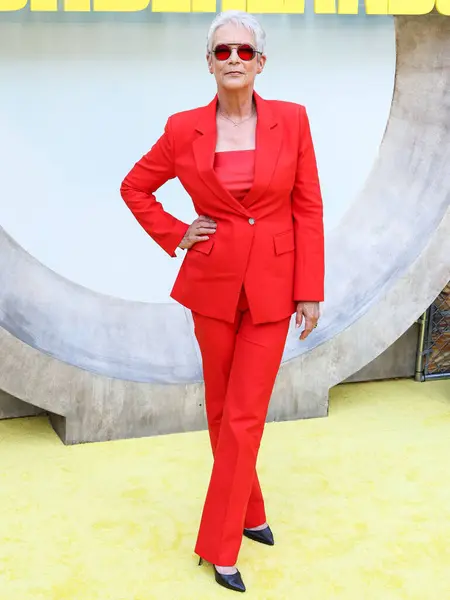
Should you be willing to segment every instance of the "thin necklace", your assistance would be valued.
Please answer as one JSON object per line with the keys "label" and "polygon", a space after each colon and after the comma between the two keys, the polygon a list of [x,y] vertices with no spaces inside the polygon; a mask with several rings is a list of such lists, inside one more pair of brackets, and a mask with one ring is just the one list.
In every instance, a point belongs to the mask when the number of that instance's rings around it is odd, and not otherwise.
{"label": "thin necklace", "polygon": [[232,119],[228,116],[226,115],[219,109],[219,116],[231,122],[234,126],[235,127],[237,127],[254,117],[256,113],[256,112],[253,108],[252,114],[248,117],[239,122],[237,122]]}

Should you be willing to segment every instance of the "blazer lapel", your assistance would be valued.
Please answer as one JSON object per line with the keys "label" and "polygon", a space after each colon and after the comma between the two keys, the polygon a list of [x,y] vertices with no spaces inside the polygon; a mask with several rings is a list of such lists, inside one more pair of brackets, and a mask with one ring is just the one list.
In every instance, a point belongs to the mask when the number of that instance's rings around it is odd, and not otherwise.
{"label": "blazer lapel", "polygon": [[210,104],[204,107],[195,128],[200,135],[193,143],[193,149],[195,160],[199,175],[214,194],[240,212],[248,216],[248,208],[258,200],[268,187],[273,176],[274,171],[277,164],[282,142],[282,132],[276,118],[267,102],[254,92],[257,111],[256,139],[254,180],[251,188],[241,203],[231,195],[220,183],[214,171],[214,159],[217,137],[216,117],[217,95]]}
{"label": "blazer lapel", "polygon": [[247,215],[247,212],[242,203],[235,199],[227,190],[223,188],[214,171],[214,160],[217,137],[216,117],[217,95],[211,103],[202,109],[202,114],[196,126],[196,130],[201,134],[193,143],[193,152],[198,172],[201,178],[214,194],[224,201],[227,205],[231,205],[240,212]]}
{"label": "blazer lapel", "polygon": [[282,141],[282,128],[278,125],[277,120],[271,109],[269,104],[258,95],[254,93],[257,111],[257,116],[255,162],[255,168],[253,185],[241,203],[246,209],[256,202],[267,189],[272,179],[279,157]]}

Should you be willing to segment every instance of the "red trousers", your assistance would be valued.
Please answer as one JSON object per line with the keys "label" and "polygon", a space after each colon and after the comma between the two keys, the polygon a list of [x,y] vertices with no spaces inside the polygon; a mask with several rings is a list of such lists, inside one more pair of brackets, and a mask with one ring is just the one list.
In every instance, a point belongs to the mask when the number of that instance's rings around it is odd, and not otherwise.
{"label": "red trousers", "polygon": [[201,521],[195,550],[197,554],[213,564],[233,566],[236,562],[242,540],[243,529],[259,526],[266,521],[264,502],[256,471],[256,462],[272,390],[281,361],[290,321],[289,317],[278,322],[253,325],[245,293],[242,292],[234,324],[193,313],[195,332],[201,351],[205,384],[205,401],[208,426],[214,459],[214,463]]}

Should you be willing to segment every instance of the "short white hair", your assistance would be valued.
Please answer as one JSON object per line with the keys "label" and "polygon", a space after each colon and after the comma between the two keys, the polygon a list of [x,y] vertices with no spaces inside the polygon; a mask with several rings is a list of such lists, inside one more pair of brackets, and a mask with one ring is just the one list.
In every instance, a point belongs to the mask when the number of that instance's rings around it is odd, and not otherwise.
{"label": "short white hair", "polygon": [[210,27],[207,38],[207,50],[209,54],[212,50],[212,44],[215,33],[221,27],[230,23],[247,28],[254,36],[255,40],[256,50],[263,53],[265,48],[266,34],[259,22],[254,16],[244,11],[232,10],[228,10],[217,15],[213,21]]}

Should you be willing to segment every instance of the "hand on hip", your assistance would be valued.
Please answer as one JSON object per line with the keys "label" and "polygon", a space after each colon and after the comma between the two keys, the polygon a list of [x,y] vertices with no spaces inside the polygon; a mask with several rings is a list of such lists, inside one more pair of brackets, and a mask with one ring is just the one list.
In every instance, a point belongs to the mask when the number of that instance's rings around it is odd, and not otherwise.
{"label": "hand on hip", "polygon": [[197,243],[208,240],[210,235],[215,233],[217,226],[215,222],[211,218],[204,216],[199,216],[190,226],[179,245],[180,249],[189,249]]}

